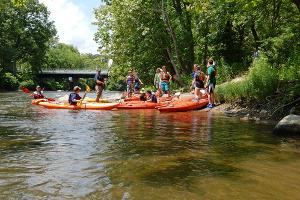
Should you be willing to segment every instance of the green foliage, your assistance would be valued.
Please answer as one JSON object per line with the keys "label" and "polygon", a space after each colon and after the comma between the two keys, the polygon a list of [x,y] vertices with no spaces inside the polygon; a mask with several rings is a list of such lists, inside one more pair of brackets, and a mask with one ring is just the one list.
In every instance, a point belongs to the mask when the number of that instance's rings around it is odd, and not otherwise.
{"label": "green foliage", "polygon": [[86,54],[80,54],[80,53],[74,46],[66,44],[60,43],[59,43],[52,45],[52,47],[46,53],[42,67],[44,69],[88,69],[105,68],[106,66],[106,60],[102,57],[98,55]]}
{"label": "green foliage", "polygon": [[68,82],[65,80],[60,81],[52,80],[48,80],[43,82],[43,87],[44,85],[45,89],[50,90],[62,90],[66,88],[68,88]]}
{"label": "green foliage", "polygon": [[16,90],[17,89],[19,84],[17,79],[12,73],[6,72],[7,73],[0,74],[0,85],[2,89],[10,91],[12,90]]}
{"label": "green foliage", "polygon": [[[155,67],[163,65],[167,65],[173,75],[180,77],[184,88],[188,88],[191,80],[190,75],[193,62],[206,66],[208,57],[212,57],[217,61],[218,71],[218,84],[247,73],[246,80],[241,82],[226,84],[219,89],[220,93],[227,99],[252,98],[260,98],[275,91],[278,80],[299,80],[300,41],[300,14],[295,5],[289,0],[272,1],[258,0],[222,0],[218,1],[210,0],[203,1],[195,0],[153,1],[126,0],[122,1],[106,1],[107,5],[96,9],[96,15],[98,30],[95,37],[100,46],[100,53],[115,60],[117,69],[112,69],[112,76],[109,82],[110,88],[119,88],[123,85],[128,69],[135,68],[145,84],[152,85]],[[266,55],[251,65],[253,60],[252,55],[257,48]],[[172,87],[182,88],[174,83]]]}
{"label": "green foliage", "polygon": [[34,90],[35,90],[37,84],[32,80],[26,80],[19,83],[20,87],[24,87],[28,88],[28,89],[33,91]]}
{"label": "green foliage", "polygon": [[271,66],[266,57],[262,57],[254,62],[247,75],[241,78],[241,80],[226,83],[218,86],[216,92],[218,97],[220,101],[251,100],[256,99],[258,100],[263,98],[272,94],[276,91],[278,84],[279,78],[278,74],[278,70]]}
{"label": "green foliage", "polygon": [[81,69],[84,67],[82,59],[81,59],[79,51],[74,47],[70,45],[59,43],[53,47],[46,53],[43,65],[44,70],[45,69],[57,69],[61,68],[66,69],[75,69],[73,68]]}
{"label": "green foliage", "polygon": [[[15,3],[9,2],[6,4],[5,9],[1,10],[0,15],[0,66],[4,66],[5,70],[15,72],[15,64],[19,61],[25,61],[29,62],[33,72],[36,73],[40,67],[45,53],[49,46],[48,42],[56,33],[53,23],[48,20],[49,14],[46,8],[43,4],[39,4],[37,0],[29,0],[25,1],[15,1]],[[16,4],[21,2],[22,6]]]}

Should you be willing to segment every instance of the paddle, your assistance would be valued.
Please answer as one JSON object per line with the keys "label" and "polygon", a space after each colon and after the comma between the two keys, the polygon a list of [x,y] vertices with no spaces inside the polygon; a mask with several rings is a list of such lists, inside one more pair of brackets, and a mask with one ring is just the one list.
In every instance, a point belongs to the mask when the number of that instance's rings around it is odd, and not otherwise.
{"label": "paddle", "polygon": [[91,91],[90,87],[86,84],[85,85],[86,89],[84,95],[83,96],[80,100],[80,101],[77,102],[77,106],[81,106],[83,103],[84,98],[85,98],[87,93]]}
{"label": "paddle", "polygon": [[[31,93],[31,91],[29,89],[23,86],[21,88],[23,92],[29,94],[27,95],[32,96],[35,94]],[[49,101],[55,101],[55,99],[53,98],[44,98],[47,99]],[[44,89],[43,87],[42,92]]]}
{"label": "paddle", "polygon": [[24,93],[31,93],[29,89],[25,87],[22,86],[21,88]]}

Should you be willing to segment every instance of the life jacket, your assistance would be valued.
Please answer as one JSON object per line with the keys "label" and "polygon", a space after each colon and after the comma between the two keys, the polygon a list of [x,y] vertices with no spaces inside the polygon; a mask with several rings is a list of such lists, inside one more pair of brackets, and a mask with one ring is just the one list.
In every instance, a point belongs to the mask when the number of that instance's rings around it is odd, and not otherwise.
{"label": "life jacket", "polygon": [[134,77],[132,76],[128,76],[127,79],[127,84],[130,85],[134,83]]}
{"label": "life jacket", "polygon": [[34,92],[33,97],[35,99],[40,99],[45,98],[43,94],[41,93]]}
{"label": "life jacket", "polygon": [[170,80],[170,76],[168,72],[164,73],[166,72],[161,72],[163,73],[162,78],[161,80],[164,81],[169,81]]}
{"label": "life jacket", "polygon": [[195,73],[195,77],[196,81],[202,81],[202,83],[205,79],[204,73],[200,71],[199,71]]}
{"label": "life jacket", "polygon": [[79,100],[82,98],[76,93],[74,92],[69,95],[69,99],[68,100],[69,104],[73,105],[77,105],[77,103],[72,101],[75,100]]}

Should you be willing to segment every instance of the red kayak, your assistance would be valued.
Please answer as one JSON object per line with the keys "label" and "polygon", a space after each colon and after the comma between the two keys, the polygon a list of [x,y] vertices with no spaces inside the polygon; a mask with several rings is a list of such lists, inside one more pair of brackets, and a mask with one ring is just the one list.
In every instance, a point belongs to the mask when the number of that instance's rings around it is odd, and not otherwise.
{"label": "red kayak", "polygon": [[161,112],[181,112],[198,109],[205,107],[208,103],[208,99],[202,99],[197,102],[189,101],[175,101],[166,106],[160,107],[157,109]]}
{"label": "red kayak", "polygon": [[163,105],[161,103],[157,103],[141,101],[131,101],[127,102],[124,102],[119,104],[116,108],[121,109],[154,109],[158,106],[159,106]]}
{"label": "red kayak", "polygon": [[138,96],[134,96],[130,97],[124,99],[125,102],[134,101],[140,101],[140,97]]}

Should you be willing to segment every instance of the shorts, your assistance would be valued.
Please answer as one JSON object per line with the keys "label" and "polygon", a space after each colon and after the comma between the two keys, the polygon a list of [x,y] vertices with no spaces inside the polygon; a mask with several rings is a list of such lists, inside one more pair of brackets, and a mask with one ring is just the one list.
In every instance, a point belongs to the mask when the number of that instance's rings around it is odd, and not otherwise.
{"label": "shorts", "polygon": [[204,84],[203,81],[196,81],[195,83],[195,87],[199,89],[204,88]]}
{"label": "shorts", "polygon": [[140,90],[140,86],[139,85],[135,85],[134,87],[134,91],[139,91]]}
{"label": "shorts", "polygon": [[160,88],[160,83],[159,82],[155,82],[155,88],[158,89]]}
{"label": "shorts", "polygon": [[212,93],[214,93],[215,85],[212,83],[211,82],[208,86],[207,91],[209,94]]}
{"label": "shorts", "polygon": [[100,85],[96,85],[95,88],[97,98],[100,98],[102,96],[102,92],[104,88],[104,87]]}
{"label": "shorts", "polygon": [[169,90],[169,83],[163,81],[162,83],[161,81],[161,86],[160,86],[162,91],[164,92],[168,92]]}

